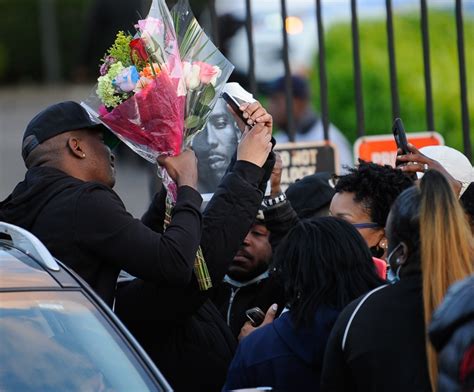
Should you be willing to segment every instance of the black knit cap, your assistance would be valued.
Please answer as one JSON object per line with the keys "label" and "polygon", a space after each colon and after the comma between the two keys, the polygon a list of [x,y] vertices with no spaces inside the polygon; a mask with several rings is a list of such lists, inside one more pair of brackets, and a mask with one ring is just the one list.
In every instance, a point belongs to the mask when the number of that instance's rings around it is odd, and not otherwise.
{"label": "black knit cap", "polygon": [[303,178],[290,185],[286,191],[286,195],[297,215],[301,218],[310,218],[320,210],[325,207],[328,207],[335,193],[335,191],[330,182],[332,178],[331,174],[326,172],[322,172],[303,177]]}
{"label": "black knit cap", "polygon": [[[93,129],[104,132],[104,141],[112,150],[120,141],[102,124],[95,121],[89,114],[79,103],[71,101],[66,101],[49,106],[34,117],[28,125],[23,136],[23,141],[22,156],[25,161],[30,152],[40,144],[53,137],[72,130]],[[24,141],[29,136],[35,136],[28,144],[24,145]]]}

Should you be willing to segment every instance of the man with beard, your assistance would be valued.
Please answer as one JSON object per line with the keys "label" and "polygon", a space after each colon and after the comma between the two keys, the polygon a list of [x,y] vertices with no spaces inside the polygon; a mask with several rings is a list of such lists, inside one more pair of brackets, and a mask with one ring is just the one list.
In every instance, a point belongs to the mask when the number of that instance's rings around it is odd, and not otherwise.
{"label": "man with beard", "polygon": [[210,116],[205,129],[194,138],[192,145],[198,159],[198,191],[201,193],[213,193],[224,175],[239,141],[240,136],[240,132],[232,116],[227,109],[225,101],[219,98]]}
{"label": "man with beard", "polygon": [[284,303],[282,290],[275,278],[271,273],[269,266],[272,256],[272,249],[269,239],[270,233],[266,226],[262,210],[260,210],[255,221],[241,245],[232,262],[222,283],[216,290],[214,301],[235,336],[238,337],[243,326],[248,319],[245,314],[246,310],[257,307],[266,313],[272,304],[276,303],[279,311],[283,308]]}
{"label": "man with beard", "polygon": [[[270,265],[272,258],[272,250],[278,243],[278,235],[270,241],[270,232],[269,227],[277,227],[281,221],[293,221],[285,214],[293,214],[291,207],[289,213],[285,195],[281,191],[280,183],[282,168],[282,160],[277,152],[274,157],[276,161],[272,171],[270,180],[271,186],[270,197],[264,200],[255,220],[230,265],[221,285],[214,290],[213,300],[235,336],[240,338],[245,335],[239,336],[242,328],[247,321],[246,311],[257,306],[262,312],[266,312],[264,323],[270,322],[283,309],[285,302],[283,295],[283,289],[278,280],[271,270]],[[266,213],[271,211],[270,218],[266,218]],[[271,306],[277,304],[277,309]]]}

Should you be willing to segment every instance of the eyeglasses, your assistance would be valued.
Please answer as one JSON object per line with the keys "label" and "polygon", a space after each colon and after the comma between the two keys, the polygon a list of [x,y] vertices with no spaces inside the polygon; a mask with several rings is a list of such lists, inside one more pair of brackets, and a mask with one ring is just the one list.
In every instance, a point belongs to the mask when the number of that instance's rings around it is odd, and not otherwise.
{"label": "eyeglasses", "polygon": [[356,228],[378,228],[382,227],[377,223],[373,222],[369,222],[365,223],[352,223],[352,225]]}

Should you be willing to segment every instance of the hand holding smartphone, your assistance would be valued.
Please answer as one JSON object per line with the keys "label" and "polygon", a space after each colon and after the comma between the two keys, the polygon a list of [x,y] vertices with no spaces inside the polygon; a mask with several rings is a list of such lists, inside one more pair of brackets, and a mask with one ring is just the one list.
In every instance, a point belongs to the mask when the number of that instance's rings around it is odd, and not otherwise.
{"label": "hand holding smartphone", "polygon": [[258,327],[263,321],[265,317],[265,313],[258,307],[253,307],[255,308],[248,309],[245,313],[250,322],[253,327]]}
{"label": "hand holding smartphone", "polygon": [[392,129],[393,135],[395,139],[398,148],[401,149],[403,154],[405,155],[409,153],[407,137],[406,136],[405,129],[402,121],[400,118],[396,118],[393,124]]}
{"label": "hand holding smartphone", "polygon": [[243,112],[240,110],[240,106],[243,102],[239,103],[239,101],[235,98],[230,95],[226,92],[222,93],[222,97],[231,108],[237,116],[241,119],[244,124],[247,124],[247,119],[243,116]]}
{"label": "hand holding smartphone", "polygon": [[232,82],[226,84],[223,90],[222,97],[231,108],[234,113],[242,120],[243,124],[248,125],[248,118],[243,117],[243,112],[240,110],[240,106],[245,103],[251,103],[255,102],[253,95],[244,89],[239,83]]}

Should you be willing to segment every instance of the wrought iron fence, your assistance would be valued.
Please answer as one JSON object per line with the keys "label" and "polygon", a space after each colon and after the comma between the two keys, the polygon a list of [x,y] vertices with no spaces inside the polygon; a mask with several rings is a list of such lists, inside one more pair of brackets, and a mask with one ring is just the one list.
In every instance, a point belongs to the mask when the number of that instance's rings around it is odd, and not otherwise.
{"label": "wrought iron fence", "polygon": [[[452,22],[456,24],[457,49],[460,84],[460,100],[464,154],[472,161],[472,154],[468,104],[466,66],[463,21],[463,0],[453,0],[455,4],[455,18]],[[364,99],[362,87],[362,77],[359,38],[359,25],[357,7],[357,0],[350,0],[351,10],[352,51],[354,82],[354,100],[356,119],[357,135],[362,136],[366,135],[364,113]],[[425,104],[426,121],[429,129],[434,131],[435,125],[431,77],[428,8],[426,0],[420,0],[420,28],[421,32],[424,70]],[[323,26],[324,20],[322,12],[322,0],[314,0],[316,4],[317,36],[319,47],[318,66],[319,87],[320,85],[321,113],[325,140],[329,140],[329,117],[328,92],[324,30]],[[392,0],[385,0],[386,18],[387,49],[388,53],[391,97],[391,109],[393,118],[400,116],[400,105],[395,57],[396,51],[396,42],[394,38],[393,11]],[[287,120],[290,140],[294,142],[295,136],[294,117],[292,111],[292,85],[287,32],[285,26],[287,15],[287,0],[280,0],[283,42],[283,59],[285,70],[287,113]],[[257,90],[257,85],[255,81],[255,58],[253,41],[251,0],[246,0],[246,27],[248,42],[249,57],[248,78],[251,91],[255,94]],[[216,25],[218,20],[215,16],[215,0],[209,0],[214,38],[219,43]]]}

